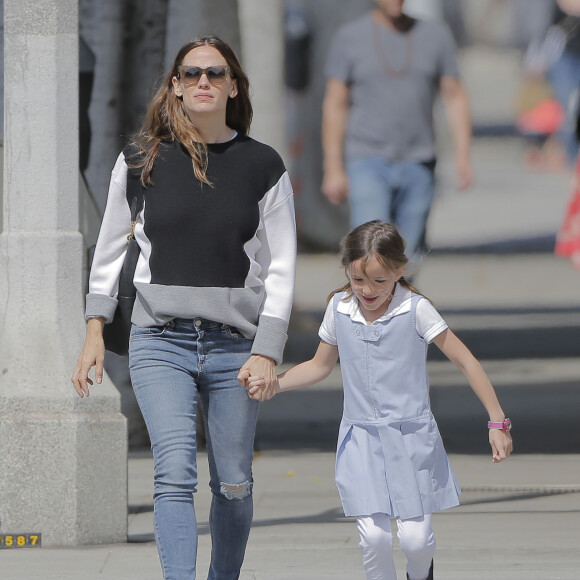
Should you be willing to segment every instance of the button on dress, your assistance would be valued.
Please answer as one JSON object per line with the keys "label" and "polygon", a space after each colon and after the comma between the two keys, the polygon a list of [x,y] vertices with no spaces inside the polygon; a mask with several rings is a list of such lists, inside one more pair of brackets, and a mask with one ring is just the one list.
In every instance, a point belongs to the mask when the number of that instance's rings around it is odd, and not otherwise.
{"label": "button on dress", "polygon": [[336,310],[345,293],[333,297],[334,320],[343,381],[344,405],[337,447],[336,480],[345,516],[359,516],[383,513],[403,519],[419,517],[458,505],[460,490],[448,460],[438,428],[430,408],[429,397],[429,383],[426,361],[428,344],[416,331],[416,307],[422,296],[411,293],[411,307],[409,311],[381,319],[370,325],[355,321],[347,314]]}

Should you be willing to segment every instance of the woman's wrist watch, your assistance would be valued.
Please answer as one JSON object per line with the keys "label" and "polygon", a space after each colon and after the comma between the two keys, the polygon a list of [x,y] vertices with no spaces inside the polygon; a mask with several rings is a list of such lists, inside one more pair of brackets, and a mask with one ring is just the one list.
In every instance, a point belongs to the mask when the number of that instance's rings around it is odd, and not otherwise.
{"label": "woman's wrist watch", "polygon": [[509,432],[512,428],[512,424],[511,419],[507,418],[500,422],[496,422],[488,421],[488,429],[499,429],[503,431]]}

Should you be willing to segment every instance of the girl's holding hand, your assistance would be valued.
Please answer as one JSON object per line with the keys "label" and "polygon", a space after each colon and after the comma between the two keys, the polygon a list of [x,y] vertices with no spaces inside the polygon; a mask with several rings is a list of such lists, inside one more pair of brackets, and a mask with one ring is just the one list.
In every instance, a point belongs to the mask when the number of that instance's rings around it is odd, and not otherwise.
{"label": "girl's holding hand", "polygon": [[254,399],[265,400],[280,392],[299,388],[318,382],[328,376],[340,358],[344,390],[344,406],[337,447],[336,480],[345,514],[357,518],[366,576],[370,580],[396,580],[392,551],[391,518],[396,518],[400,546],[407,559],[407,578],[411,580],[432,579],[435,542],[431,525],[431,513],[458,505],[459,488],[448,460],[429,402],[429,384],[426,361],[428,343],[433,342],[463,373],[489,415],[489,438],[494,464],[503,461],[512,452],[511,426],[480,363],[450,329],[432,305],[404,276],[407,263],[404,242],[394,225],[373,220],[352,230],[342,241],[342,260],[348,282],[332,294],[319,333],[321,341],[313,358],[279,375],[277,388],[264,390],[263,378],[256,376],[248,378],[248,394]]}

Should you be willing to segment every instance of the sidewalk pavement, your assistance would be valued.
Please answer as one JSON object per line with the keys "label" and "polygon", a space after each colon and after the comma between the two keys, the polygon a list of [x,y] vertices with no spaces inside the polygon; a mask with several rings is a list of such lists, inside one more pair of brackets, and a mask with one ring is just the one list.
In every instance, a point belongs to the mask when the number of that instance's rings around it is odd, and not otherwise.
{"label": "sidewalk pavement", "polygon": [[[434,563],[437,580],[485,580],[501,576],[516,580],[578,580],[580,576],[578,541],[580,534],[580,381],[580,274],[565,260],[554,257],[550,248],[567,200],[569,176],[562,174],[533,174],[522,171],[520,143],[512,139],[475,141],[476,185],[468,194],[457,194],[449,187],[451,170],[442,160],[440,193],[430,221],[430,242],[434,250],[419,267],[416,284],[435,302],[452,328],[469,339],[471,348],[482,360],[514,422],[515,456],[498,466],[490,463],[484,412],[457,369],[434,356],[429,362],[433,407],[463,493],[461,506],[433,516],[438,546]],[[364,580],[355,523],[343,517],[333,479],[334,457],[333,446],[341,408],[340,376],[338,368],[325,383],[277,398],[262,406],[258,430],[255,466],[255,517],[241,580],[309,580],[317,578]],[[8,580],[160,580],[161,574],[152,533],[152,460],[149,452],[133,453],[129,461],[129,541],[124,544],[80,547],[0,550],[0,579]],[[299,258],[295,305],[288,362],[302,360],[314,346],[327,292],[340,285],[343,278],[336,256],[304,255]],[[210,546],[207,515],[210,498],[205,453],[200,453],[196,507],[200,524],[198,578],[206,578]],[[397,547],[394,554],[400,579],[404,578],[404,558]]]}
{"label": "sidewalk pavement", "polygon": [[[516,455],[504,463],[495,466],[488,455],[451,455],[451,461],[464,492],[461,506],[435,515],[434,522],[438,546],[435,562],[435,577],[442,580],[487,580],[494,577],[508,577],[514,580],[579,580],[578,539],[580,535],[580,463],[578,455]],[[320,578],[339,580],[364,580],[355,522],[343,517],[333,479],[334,454],[330,452],[287,451],[258,452],[255,462],[255,519],[240,580],[309,580]],[[3,551],[0,555],[0,577],[4,580],[160,580],[161,574],[152,532],[152,460],[148,454],[133,455],[129,462],[129,543],[123,544],[69,548],[49,548]],[[206,578],[210,548],[207,519],[210,497],[205,453],[199,456],[200,482],[196,505],[200,526],[198,561],[198,578]],[[400,579],[404,577],[404,556],[396,547],[395,559]]]}

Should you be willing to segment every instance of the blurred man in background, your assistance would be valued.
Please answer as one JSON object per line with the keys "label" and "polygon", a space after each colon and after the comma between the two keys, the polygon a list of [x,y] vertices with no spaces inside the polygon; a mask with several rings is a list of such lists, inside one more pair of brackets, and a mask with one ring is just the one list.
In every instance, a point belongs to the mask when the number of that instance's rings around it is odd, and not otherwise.
{"label": "blurred man in background", "polygon": [[416,20],[403,13],[404,0],[375,0],[375,9],[340,28],[333,39],[326,69],[327,84],[323,107],[322,140],[324,164],[322,190],[331,203],[339,204],[348,198],[352,228],[373,219],[396,223],[406,241],[409,258],[416,257],[425,243],[426,225],[435,190],[434,172],[436,159],[433,113],[434,101],[440,91],[448,117],[455,147],[455,168],[458,188],[465,191],[472,183],[472,170],[470,161],[471,125],[467,95],[460,81],[452,36],[446,26],[440,22]]}

